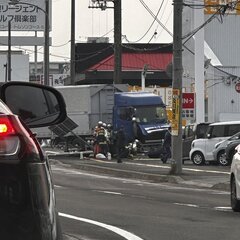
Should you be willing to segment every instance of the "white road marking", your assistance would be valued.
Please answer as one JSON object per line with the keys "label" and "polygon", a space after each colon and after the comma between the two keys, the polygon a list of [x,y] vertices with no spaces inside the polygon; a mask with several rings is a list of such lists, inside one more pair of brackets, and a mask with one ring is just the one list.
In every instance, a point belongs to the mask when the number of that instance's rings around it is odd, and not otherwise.
{"label": "white road marking", "polygon": [[156,183],[148,182],[144,180],[133,179],[129,179],[118,177],[109,176],[105,175],[100,175],[92,173],[88,173],[80,170],[76,170],[58,166],[52,166],[52,170],[58,172],[58,173],[61,172],[65,174],[71,175],[79,175],[92,177],[94,178],[105,179],[121,181],[124,184],[135,184],[139,186],[146,186],[146,185],[159,187],[162,188],[172,190],[182,190],[189,191],[204,192],[208,192],[214,194],[230,194],[227,192],[225,192],[212,189],[192,188],[181,186],[174,185],[170,185],[167,183]]}
{"label": "white road marking", "polygon": [[58,185],[54,185],[55,188],[63,188],[63,186]]}
{"label": "white road marking", "polygon": [[[213,170],[195,169],[189,168],[183,168],[183,170],[188,171],[199,172],[214,173],[223,174],[230,175],[230,172],[226,172]],[[168,169],[172,168],[170,166],[154,165],[150,164],[134,163],[126,162],[126,164],[132,165],[145,166],[159,168]]]}
{"label": "white road marking", "polygon": [[[174,205],[183,206],[197,208],[202,208],[201,206],[193,204],[179,203],[173,203]],[[232,211],[232,208],[230,207],[213,207],[212,209],[219,211],[222,211],[227,212]]]}
{"label": "white road marking", "polygon": [[[187,168],[183,168],[183,170],[188,171],[199,172],[212,173],[223,174],[230,175],[230,172],[219,171],[215,170],[211,170],[197,169]],[[156,165],[150,164],[146,164],[131,162],[124,162],[124,164],[132,165],[145,166],[157,168],[168,169],[172,168],[170,166]],[[99,160],[91,159],[94,161],[99,162],[103,162],[109,164],[116,164],[116,162]]]}
{"label": "white road marking", "polygon": [[133,184],[140,183],[147,183],[147,182],[143,180],[131,179],[124,178],[120,177],[116,177],[104,175],[100,175],[92,173],[88,173],[80,170],[75,170],[67,168],[61,167],[52,166],[52,171],[55,171],[59,173],[59,172],[63,173],[67,175],[79,175],[88,176],[96,178],[105,179],[115,180],[122,181],[124,183],[135,183]]}
{"label": "white road marking", "polygon": [[109,194],[118,195],[123,195],[123,194],[118,192],[104,191],[99,191],[97,190],[96,192]]}
{"label": "white road marking", "polygon": [[230,207],[214,207],[215,210],[222,211],[232,211],[232,208]]}
{"label": "white road marking", "polygon": [[185,206],[190,207],[199,208],[199,205],[191,204],[178,203],[174,203],[174,205]]}
{"label": "white road marking", "polygon": [[89,219],[79,217],[63,213],[59,213],[60,216],[71,219],[79,221],[84,222],[91,224],[96,225],[103,228],[107,229],[119,235],[128,240],[143,240],[143,239],[129,232],[117,227],[103,223]]}

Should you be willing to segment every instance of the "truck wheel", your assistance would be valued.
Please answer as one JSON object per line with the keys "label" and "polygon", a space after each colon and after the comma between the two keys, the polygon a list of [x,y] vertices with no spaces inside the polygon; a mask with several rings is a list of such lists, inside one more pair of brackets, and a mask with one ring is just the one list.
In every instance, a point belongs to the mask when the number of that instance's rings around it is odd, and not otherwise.
{"label": "truck wheel", "polygon": [[203,154],[200,152],[194,152],[191,158],[192,162],[196,165],[202,165],[206,162],[205,161]]}
{"label": "truck wheel", "polygon": [[226,159],[226,155],[224,150],[223,150],[219,152],[217,156],[217,161],[219,165],[224,166],[228,166],[229,165],[229,161]]}
{"label": "truck wheel", "polygon": [[240,200],[237,199],[237,195],[236,186],[235,177],[232,177],[231,180],[231,204],[232,210],[236,212],[240,212]]}
{"label": "truck wheel", "polygon": [[79,139],[73,139],[71,143],[72,146],[78,148],[79,149],[83,149],[84,147],[82,143]]}

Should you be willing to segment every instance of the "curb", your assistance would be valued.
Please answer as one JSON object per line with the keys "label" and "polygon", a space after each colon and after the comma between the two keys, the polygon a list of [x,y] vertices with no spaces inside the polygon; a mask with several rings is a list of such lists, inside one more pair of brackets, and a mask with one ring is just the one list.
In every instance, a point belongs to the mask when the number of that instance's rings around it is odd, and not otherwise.
{"label": "curb", "polygon": [[74,165],[75,168],[88,171],[92,171],[105,174],[113,174],[114,176],[121,177],[138,179],[151,181],[156,182],[164,182],[177,183],[182,180],[179,176],[163,175],[154,174],[148,173],[140,172],[129,170],[116,169],[105,167],[99,166],[95,166],[88,164],[77,164],[79,165]]}
{"label": "curb", "polygon": [[[142,180],[151,181],[157,183],[162,183],[160,182],[166,183],[170,183],[179,184],[187,186],[197,186],[202,188],[206,188],[215,190],[230,191],[230,186],[229,182],[226,182],[214,184],[206,183],[194,183],[194,179],[193,181],[189,181],[185,180],[180,176],[170,175],[171,174],[162,175],[142,172],[130,170],[116,169],[103,166],[100,166],[92,165],[88,163],[79,163],[75,164],[71,163],[71,164],[67,163],[67,161],[62,162],[60,158],[58,157],[76,156],[80,158],[79,153],[71,153],[63,154],[65,153],[61,153],[57,154],[48,154],[49,158],[50,157],[54,159],[50,159],[50,160],[53,164],[57,163],[58,164],[62,164],[65,166],[70,167],[70,166],[75,168],[76,169],[80,169],[84,171],[88,171],[100,173],[107,175],[110,175],[116,177],[129,178]],[[57,157],[58,159],[53,158]],[[76,161],[78,160],[77,158]]]}

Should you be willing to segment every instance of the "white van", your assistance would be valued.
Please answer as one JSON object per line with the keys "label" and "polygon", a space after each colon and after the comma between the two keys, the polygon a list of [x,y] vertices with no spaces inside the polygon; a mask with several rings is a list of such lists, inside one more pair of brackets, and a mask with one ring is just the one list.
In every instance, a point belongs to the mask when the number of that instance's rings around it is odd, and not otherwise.
{"label": "white van", "polygon": [[213,152],[215,144],[223,140],[224,140],[240,131],[240,121],[231,121],[227,122],[221,122],[213,123],[209,125],[206,133],[206,138],[201,139],[197,139],[192,142],[191,149],[189,156],[193,163],[197,165],[201,165],[205,163],[205,161],[214,161],[214,159]]}

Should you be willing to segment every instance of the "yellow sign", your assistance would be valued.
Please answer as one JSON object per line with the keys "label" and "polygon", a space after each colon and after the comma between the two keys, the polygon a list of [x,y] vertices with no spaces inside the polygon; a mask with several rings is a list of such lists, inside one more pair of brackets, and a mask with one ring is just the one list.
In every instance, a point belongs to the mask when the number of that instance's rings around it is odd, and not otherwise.
{"label": "yellow sign", "polygon": [[[218,8],[229,3],[234,3],[234,1],[232,0],[204,0],[205,6],[205,14],[214,14],[220,9]],[[232,9],[228,8],[226,11],[227,14],[231,14],[240,15],[240,3],[236,3],[236,6]],[[233,4],[232,6],[234,6]]]}
{"label": "yellow sign", "polygon": [[178,89],[173,89],[172,94],[172,124],[171,122],[172,130],[172,135],[177,136],[178,136],[179,130],[180,114],[180,90]]}

